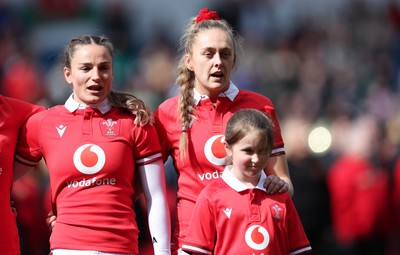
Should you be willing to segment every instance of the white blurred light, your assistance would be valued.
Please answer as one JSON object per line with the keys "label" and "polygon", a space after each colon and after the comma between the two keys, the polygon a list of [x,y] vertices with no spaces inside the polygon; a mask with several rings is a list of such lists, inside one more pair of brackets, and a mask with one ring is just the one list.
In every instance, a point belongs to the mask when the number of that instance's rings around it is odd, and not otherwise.
{"label": "white blurred light", "polygon": [[332,140],[331,134],[327,128],[323,127],[315,127],[310,133],[308,139],[308,144],[311,150],[315,153],[322,153],[326,151],[330,148]]}

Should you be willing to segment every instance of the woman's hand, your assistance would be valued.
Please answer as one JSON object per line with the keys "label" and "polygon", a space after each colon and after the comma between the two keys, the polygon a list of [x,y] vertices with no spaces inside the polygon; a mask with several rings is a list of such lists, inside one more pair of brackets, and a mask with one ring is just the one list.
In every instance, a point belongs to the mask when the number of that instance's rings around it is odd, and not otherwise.
{"label": "woman's hand", "polygon": [[51,232],[56,222],[57,216],[55,215],[54,214],[52,210],[48,213],[46,220],[46,222],[50,230]]}
{"label": "woman's hand", "polygon": [[272,175],[268,175],[264,183],[264,187],[266,188],[266,192],[269,194],[274,194],[277,192],[281,193],[285,192],[289,190],[289,185],[286,181],[282,179],[277,176]]}
{"label": "woman's hand", "polygon": [[294,194],[294,188],[290,178],[287,160],[286,159],[286,155],[282,154],[283,155],[274,156],[269,159],[267,168],[265,170],[267,175],[267,179],[264,184],[264,186],[269,194],[273,194],[277,192],[282,193],[288,191],[292,198]]}

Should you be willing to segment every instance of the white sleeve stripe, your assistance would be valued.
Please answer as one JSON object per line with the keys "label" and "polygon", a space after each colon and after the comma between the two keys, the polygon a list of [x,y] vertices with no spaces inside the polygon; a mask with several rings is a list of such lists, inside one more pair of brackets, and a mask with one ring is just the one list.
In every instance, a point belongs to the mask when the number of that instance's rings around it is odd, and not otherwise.
{"label": "white sleeve stripe", "polygon": [[291,255],[302,254],[303,252],[310,251],[312,250],[311,246],[307,246],[309,247],[305,247],[289,253],[289,255]]}
{"label": "white sleeve stripe", "polygon": [[148,162],[152,162],[162,157],[162,156],[161,152],[158,152],[158,153],[150,155],[150,156],[142,158],[136,160],[136,163],[140,165],[146,164]]}
{"label": "white sleeve stripe", "polygon": [[182,247],[182,249],[187,249],[191,251],[193,251],[204,254],[208,254],[211,255],[212,253],[212,252],[196,247],[189,245],[187,245],[183,244]]}
{"label": "white sleeve stripe", "polygon": [[271,155],[283,152],[285,152],[285,149],[282,147],[278,148],[277,148],[271,151]]}

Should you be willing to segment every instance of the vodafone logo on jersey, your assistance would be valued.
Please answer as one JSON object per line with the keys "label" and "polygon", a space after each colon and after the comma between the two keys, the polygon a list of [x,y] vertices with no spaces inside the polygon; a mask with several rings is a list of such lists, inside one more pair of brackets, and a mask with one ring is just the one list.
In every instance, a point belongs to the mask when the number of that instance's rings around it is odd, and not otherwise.
{"label": "vodafone logo on jersey", "polygon": [[79,147],[75,152],[73,158],[73,162],[77,170],[84,174],[94,174],[98,172],[102,169],[105,164],[106,158],[105,154],[102,148],[94,144],[86,144]]}
{"label": "vodafone logo on jersey", "polygon": [[245,237],[245,241],[250,248],[257,250],[262,250],[264,249],[268,246],[270,239],[268,232],[263,226],[257,225],[253,225],[246,230]]}
{"label": "vodafone logo on jersey", "polygon": [[224,142],[224,136],[222,135],[215,135],[208,139],[204,147],[204,153],[206,157],[209,162],[215,165],[225,165],[226,153],[223,142]]}

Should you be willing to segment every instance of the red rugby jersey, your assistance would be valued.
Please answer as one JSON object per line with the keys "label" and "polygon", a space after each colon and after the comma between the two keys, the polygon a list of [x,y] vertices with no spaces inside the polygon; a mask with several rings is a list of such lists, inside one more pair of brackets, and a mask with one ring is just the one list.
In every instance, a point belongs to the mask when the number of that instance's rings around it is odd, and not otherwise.
{"label": "red rugby jersey", "polygon": [[191,126],[187,131],[189,138],[188,148],[184,159],[180,159],[179,144],[182,129],[178,111],[178,96],[169,99],[162,103],[155,112],[156,120],[156,125],[163,153],[164,160],[171,156],[178,175],[178,187],[177,224],[176,228],[181,240],[184,237],[188,223],[198,195],[205,186],[214,180],[219,178],[224,168],[225,164],[226,153],[221,139],[223,136],[227,122],[232,115],[238,110],[245,108],[254,108],[266,113],[273,121],[275,126],[274,133],[274,144],[271,157],[285,153],[281,132],[273,104],[268,98],[260,94],[254,92],[243,90],[239,90],[232,82],[228,90],[220,94],[215,107],[213,105],[209,98],[194,91],[195,103],[195,109],[194,113],[196,117]]}
{"label": "red rugby jersey", "polygon": [[129,115],[116,108],[101,112],[101,108],[93,108],[77,109],[79,105],[70,98],[64,106],[56,106],[31,118],[23,130],[17,152],[17,160],[27,164],[34,164],[44,157],[46,161],[50,176],[52,203],[56,206],[57,214],[57,223],[54,228],[50,239],[51,249],[60,248],[64,249],[93,250],[105,252],[138,254],[138,230],[132,205],[132,197],[134,193],[132,184],[135,172],[135,165],[146,164],[161,158],[160,146],[154,126],[147,125],[142,127],[134,125],[134,119]]}
{"label": "red rugby jersey", "polygon": [[294,205],[288,193],[268,195],[263,187],[266,176],[263,172],[256,188],[252,189],[247,187],[233,176],[228,167],[223,173],[222,178],[204,188],[198,197],[187,234],[182,247],[184,251],[194,252],[204,254],[224,255],[229,254],[254,255],[299,254],[311,253],[311,247],[305,233]]}
{"label": "red rugby jersey", "polygon": [[6,97],[0,95],[0,228],[2,233],[0,235],[0,254],[15,255],[20,254],[18,230],[16,223],[16,215],[11,211],[10,198],[13,182],[13,172],[12,170],[17,139],[22,126],[27,119],[33,114],[46,108],[12,98]]}

